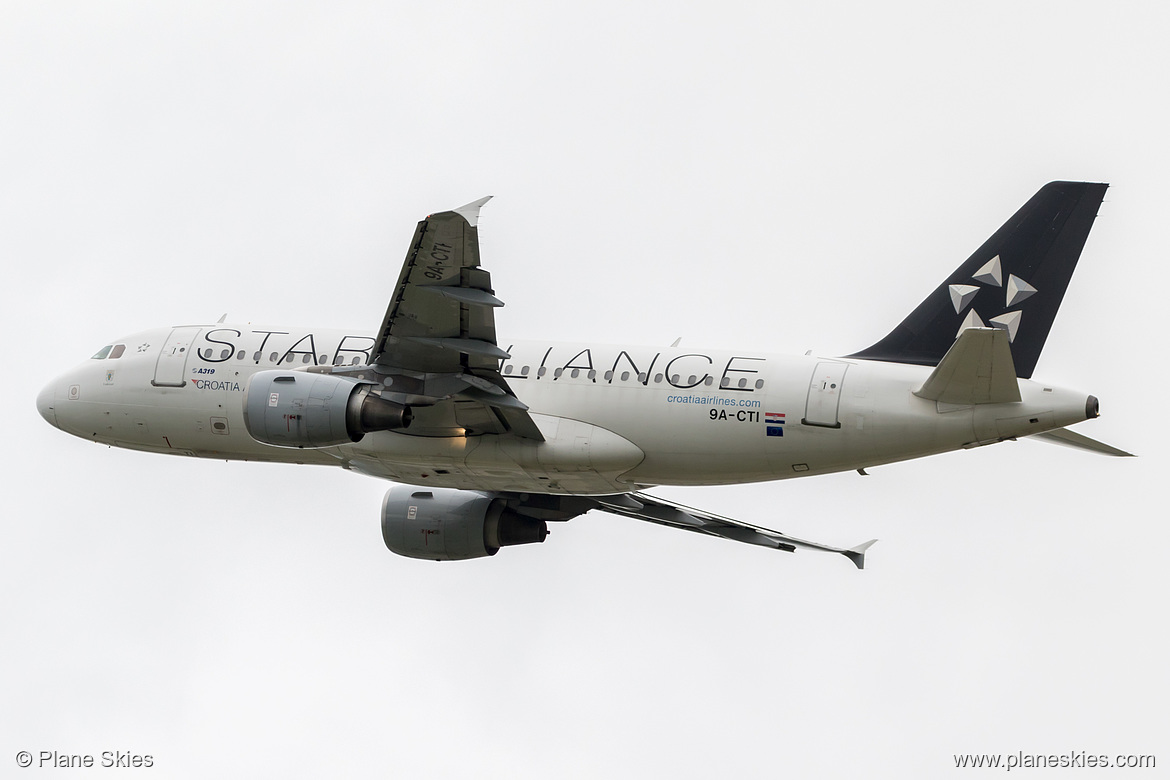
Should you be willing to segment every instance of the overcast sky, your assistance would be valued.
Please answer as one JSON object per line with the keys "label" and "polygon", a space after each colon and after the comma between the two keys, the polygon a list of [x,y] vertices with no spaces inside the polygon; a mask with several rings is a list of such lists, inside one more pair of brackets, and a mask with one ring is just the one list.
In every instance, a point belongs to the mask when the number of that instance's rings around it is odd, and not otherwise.
{"label": "overcast sky", "polygon": [[[1168,174],[1168,13],[1153,3],[646,3],[281,3],[0,2],[0,315],[9,347],[3,397],[10,424],[0,500],[0,771],[7,777],[18,750],[152,754],[157,777],[937,777],[954,770],[953,753],[1151,753],[1169,767],[1165,413]],[[1112,182],[1035,377],[1099,396],[1103,416],[1076,429],[1142,456],[1115,460],[1026,440],[843,475],[742,487],[659,490],[659,495],[831,544],[879,538],[862,573],[837,556],[777,553],[594,513],[557,527],[545,545],[504,550],[492,559],[440,565],[394,557],[381,543],[377,514],[386,483],[338,470],[169,458],[96,446],[51,428],[35,413],[34,396],[48,380],[116,338],[145,328],[216,320],[376,329],[418,218],[492,194],[479,225],[483,260],[506,307],[497,314],[500,338],[558,339],[848,354],[881,338],[1037,189],[1053,178]]]}

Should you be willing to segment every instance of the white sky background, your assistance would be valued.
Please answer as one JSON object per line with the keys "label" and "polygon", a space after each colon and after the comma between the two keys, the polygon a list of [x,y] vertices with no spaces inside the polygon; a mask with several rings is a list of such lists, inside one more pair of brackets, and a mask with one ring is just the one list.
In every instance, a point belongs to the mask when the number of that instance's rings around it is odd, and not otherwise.
{"label": "white sky background", "polygon": [[[0,774],[21,749],[89,753],[122,749],[155,756],[155,776],[638,777],[941,777],[961,752],[1152,753],[1170,767],[1164,431],[1167,177],[1167,13],[1155,4],[1047,3],[658,4],[625,1],[555,9],[544,3],[261,4],[0,3],[0,314],[9,352],[2,392],[10,423],[0,499]],[[218,319],[376,329],[418,218],[493,193],[480,225],[483,260],[508,307],[498,313],[499,337],[574,339],[847,354],[879,339],[1046,181],[1061,178],[1112,182],[1035,376],[1099,395],[1104,416],[1077,429],[1143,456],[1124,461],[1023,441],[855,473],[754,486],[657,491],[667,497],[832,544],[879,538],[862,573],[834,555],[775,553],[593,513],[556,528],[546,545],[504,550],[493,559],[438,565],[389,554],[377,526],[385,484],[338,470],[173,459],[95,446],[52,429],[35,412],[34,395],[49,379],[118,337],[144,328]]]}

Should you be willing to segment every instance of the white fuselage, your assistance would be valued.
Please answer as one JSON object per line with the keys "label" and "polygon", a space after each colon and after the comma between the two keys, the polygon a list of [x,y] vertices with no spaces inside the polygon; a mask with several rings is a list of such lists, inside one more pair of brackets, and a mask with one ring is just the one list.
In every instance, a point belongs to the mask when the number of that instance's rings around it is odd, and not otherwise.
{"label": "white fuselage", "polygon": [[529,411],[547,441],[537,442],[508,434],[469,436],[428,423],[426,407],[415,408],[415,422],[408,430],[371,432],[357,443],[317,449],[280,448],[255,441],[245,429],[243,409],[250,376],[260,371],[367,363],[374,339],[358,332],[216,325],[146,331],[116,342],[117,357],[93,358],[44,388],[37,406],[50,423],[77,436],[120,447],[200,457],[336,465],[400,482],[457,488],[546,493],[608,494],[653,485],[703,485],[754,482],[857,469],[1051,430],[1085,420],[1087,396],[1020,379],[1021,402],[949,406],[914,395],[932,371],[927,367],[871,361],[714,350],[533,342],[501,343],[512,356],[501,365],[501,374]]}

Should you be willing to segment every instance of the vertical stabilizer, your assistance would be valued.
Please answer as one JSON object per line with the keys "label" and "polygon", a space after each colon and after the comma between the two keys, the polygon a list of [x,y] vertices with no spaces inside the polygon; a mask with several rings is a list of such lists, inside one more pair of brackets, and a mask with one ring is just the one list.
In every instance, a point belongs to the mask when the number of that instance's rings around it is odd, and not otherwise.
{"label": "vertical stabilizer", "polygon": [[968,328],[998,328],[1007,332],[1017,376],[1030,379],[1108,185],[1101,183],[1053,182],[1044,186],[965,262],[888,335],[874,345],[848,357],[935,366],[939,363],[962,331]]}

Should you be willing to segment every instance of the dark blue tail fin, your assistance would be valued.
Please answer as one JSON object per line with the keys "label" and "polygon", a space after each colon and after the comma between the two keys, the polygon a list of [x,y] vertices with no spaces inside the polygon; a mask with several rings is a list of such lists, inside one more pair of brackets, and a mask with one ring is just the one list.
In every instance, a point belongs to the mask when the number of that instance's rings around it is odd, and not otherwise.
{"label": "dark blue tail fin", "polygon": [[1100,183],[1055,182],[1045,185],[964,263],[887,336],[874,345],[848,357],[935,366],[966,327],[997,327],[1008,331],[1017,376],[1030,379],[1108,185]]}

